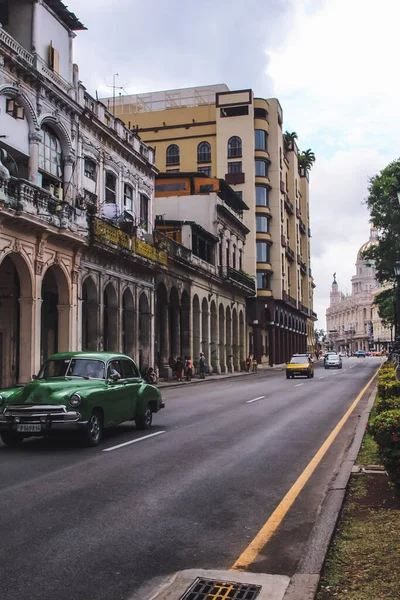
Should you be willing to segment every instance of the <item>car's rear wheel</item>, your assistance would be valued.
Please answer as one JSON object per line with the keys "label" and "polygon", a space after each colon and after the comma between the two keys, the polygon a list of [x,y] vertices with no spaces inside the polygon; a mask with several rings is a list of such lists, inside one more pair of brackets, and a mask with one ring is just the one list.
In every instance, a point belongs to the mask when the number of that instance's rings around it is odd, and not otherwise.
{"label": "car's rear wheel", "polygon": [[141,415],[136,416],[135,419],[136,428],[139,430],[146,430],[150,428],[151,427],[153,414],[150,407],[148,406],[147,405],[146,411]]}
{"label": "car's rear wheel", "polygon": [[103,434],[103,420],[102,416],[98,411],[94,410],[92,413],[83,435],[83,439],[85,446],[92,447],[97,446],[100,442],[102,438]]}
{"label": "car's rear wheel", "polygon": [[4,431],[6,432],[1,432],[1,438],[4,444],[9,447],[14,448],[20,447],[23,441],[24,437],[24,436],[16,432],[10,431]]}
{"label": "car's rear wheel", "polygon": [[286,378],[289,379],[290,379],[290,374],[288,373],[286,373]]}

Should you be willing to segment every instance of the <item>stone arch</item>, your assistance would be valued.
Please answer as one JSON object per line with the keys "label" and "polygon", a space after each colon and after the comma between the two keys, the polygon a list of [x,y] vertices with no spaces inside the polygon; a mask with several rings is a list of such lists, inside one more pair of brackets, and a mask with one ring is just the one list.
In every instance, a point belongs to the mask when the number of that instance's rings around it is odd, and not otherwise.
{"label": "stone arch", "polygon": [[149,300],[145,292],[142,292],[139,297],[139,333],[139,367],[142,373],[150,366],[150,305]]}
{"label": "stone arch", "polygon": [[23,257],[15,252],[9,252],[0,262],[0,277],[2,292],[0,303],[0,387],[3,388],[30,381],[34,368],[33,358],[34,354],[33,347],[33,278],[30,267]]}
{"label": "stone arch", "polygon": [[99,305],[98,292],[96,285],[91,276],[87,276],[82,283],[82,350],[98,351],[99,335]]}
{"label": "stone arch", "polygon": [[55,133],[59,138],[61,144],[62,150],[64,157],[70,155],[74,156],[75,153],[70,135],[66,127],[62,121],[57,117],[51,114],[44,114],[40,120],[39,125],[40,131],[44,125],[49,125],[53,129]]}
{"label": "stone arch", "polygon": [[180,303],[178,291],[174,285],[171,289],[169,297],[169,326],[170,350],[169,354],[175,358],[181,357],[181,337],[180,326],[181,322],[180,311]]}
{"label": "stone arch", "polygon": [[201,349],[201,342],[200,311],[200,304],[199,299],[196,294],[193,298],[192,306],[193,314],[193,360],[198,362]]}
{"label": "stone arch", "polygon": [[70,299],[71,295],[71,288],[69,280],[63,267],[58,264],[53,264],[47,268],[42,278],[41,295],[42,299],[41,314],[41,361],[47,359],[51,354],[69,350],[71,341],[71,303]]}
{"label": "stone arch", "polygon": [[240,370],[239,355],[239,344],[238,321],[237,310],[235,307],[232,312],[232,345],[233,363],[233,367],[235,371]]}
{"label": "stone arch", "polygon": [[183,356],[191,356],[191,349],[190,314],[190,300],[188,292],[184,290],[181,297],[181,321],[180,325],[181,335],[181,344],[182,352]]}
{"label": "stone arch", "polygon": [[226,372],[226,363],[225,332],[225,313],[224,308],[222,302],[219,306],[219,355],[220,367],[222,372]]}
{"label": "stone arch", "polygon": [[36,130],[40,130],[40,127],[37,115],[33,105],[30,100],[27,96],[19,87],[7,85],[0,86],[0,94],[13,98],[17,99],[20,103],[26,110],[26,116],[29,126],[30,132],[32,133]]}
{"label": "stone arch", "polygon": [[134,359],[135,353],[135,337],[136,333],[135,328],[135,315],[134,298],[133,293],[129,287],[126,287],[123,293],[122,298],[122,351]]}
{"label": "stone arch", "polygon": [[209,329],[209,317],[208,302],[206,298],[203,298],[201,308],[202,335],[202,351],[204,354],[206,359],[206,363],[209,365],[210,358],[209,353],[210,348]]}
{"label": "stone arch", "polygon": [[219,362],[218,333],[219,335],[218,327],[217,308],[214,300],[212,300],[210,307],[210,330],[211,344],[210,342],[211,350],[211,365],[214,372],[219,372]]}
{"label": "stone arch", "polygon": [[108,282],[103,291],[103,347],[104,351],[118,352],[118,298],[116,290],[112,282]]}
{"label": "stone arch", "polygon": [[242,310],[240,310],[239,313],[239,355],[240,365],[243,370],[245,367],[245,334],[244,319],[244,315]]}
{"label": "stone arch", "polygon": [[233,365],[232,342],[232,315],[231,310],[228,305],[226,308],[226,358],[228,370],[230,373],[233,369]]}

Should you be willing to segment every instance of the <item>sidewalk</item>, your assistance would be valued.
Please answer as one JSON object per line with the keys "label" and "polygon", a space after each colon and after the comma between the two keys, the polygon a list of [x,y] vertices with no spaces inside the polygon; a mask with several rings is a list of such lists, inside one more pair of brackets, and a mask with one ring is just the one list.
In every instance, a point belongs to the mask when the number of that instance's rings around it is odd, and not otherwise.
{"label": "sidewalk", "polygon": [[272,367],[268,366],[260,367],[259,368],[257,373],[247,372],[244,371],[231,373],[207,375],[205,379],[200,379],[198,375],[197,375],[189,382],[185,380],[178,382],[176,380],[172,379],[168,381],[161,381],[156,385],[160,388],[165,388],[197,384],[202,384],[240,377],[257,377],[272,371],[282,371],[285,367],[284,363],[280,365],[275,365]]}

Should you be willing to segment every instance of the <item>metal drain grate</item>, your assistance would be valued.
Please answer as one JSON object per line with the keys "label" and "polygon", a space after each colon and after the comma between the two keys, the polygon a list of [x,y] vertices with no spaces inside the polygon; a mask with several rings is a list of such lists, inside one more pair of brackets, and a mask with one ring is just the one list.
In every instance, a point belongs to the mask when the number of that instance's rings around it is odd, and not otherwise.
{"label": "metal drain grate", "polygon": [[211,580],[201,578],[197,578],[191,586],[179,600],[253,600],[257,598],[262,587],[251,584],[247,584],[231,582]]}

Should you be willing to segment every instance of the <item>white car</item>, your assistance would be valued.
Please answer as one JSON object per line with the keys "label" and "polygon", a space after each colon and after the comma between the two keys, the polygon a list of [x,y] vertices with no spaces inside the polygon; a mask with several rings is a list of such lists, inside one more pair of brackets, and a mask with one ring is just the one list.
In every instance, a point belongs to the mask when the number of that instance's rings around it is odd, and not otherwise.
{"label": "white car", "polygon": [[336,354],[328,354],[325,359],[325,369],[328,369],[332,367],[335,368],[341,369],[342,367],[342,359],[340,355]]}

